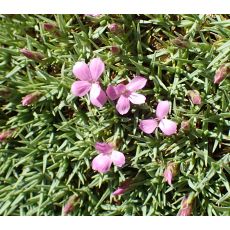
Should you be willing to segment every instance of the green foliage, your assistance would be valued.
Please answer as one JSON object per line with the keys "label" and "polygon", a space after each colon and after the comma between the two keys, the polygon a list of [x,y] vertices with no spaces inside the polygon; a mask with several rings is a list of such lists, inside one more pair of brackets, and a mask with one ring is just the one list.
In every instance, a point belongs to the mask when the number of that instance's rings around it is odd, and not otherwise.
{"label": "green foliage", "polygon": [[[0,20],[0,120],[1,130],[15,129],[13,136],[0,144],[0,215],[61,215],[63,206],[72,195],[77,195],[76,205],[72,215],[177,215],[182,198],[189,193],[194,192],[193,215],[230,215],[230,129],[230,88],[229,79],[225,79],[219,86],[213,83],[215,72],[222,64],[230,62],[230,18],[226,15],[103,15],[96,17],[80,15],[1,15]],[[147,86],[141,92],[147,96],[147,102],[140,106],[132,106],[132,110],[126,115],[122,116],[117,113],[113,102],[107,102],[103,108],[99,109],[91,105],[88,97],[76,98],[69,92],[74,79],[72,68],[76,61],[83,60],[87,62],[94,57],[99,57],[105,62],[106,70],[100,81],[104,89],[109,83],[116,84],[124,80],[131,79],[134,74],[145,76],[148,80]],[[156,105],[159,100],[169,100],[172,104],[170,118],[179,124],[184,120],[189,120],[190,126],[189,133],[178,128],[178,133],[168,138],[157,131],[152,135],[144,135],[138,127],[140,120],[152,117],[155,112]],[[109,173],[102,175],[91,170],[91,161],[97,154],[94,148],[95,141],[115,140],[120,151],[125,152],[126,164],[121,170],[113,166]],[[171,187],[164,181],[163,172],[169,160],[179,163],[179,171]],[[138,180],[132,190],[119,197],[113,197],[112,193],[126,178],[134,178]],[[23,47],[44,54],[45,58],[40,62],[28,59],[19,52]],[[37,91],[43,94],[36,103],[27,107],[22,106],[21,101],[24,96]],[[198,89],[202,98],[202,106],[193,105],[187,97],[187,90]],[[46,32],[42,26],[46,22],[57,24],[59,33]],[[122,26],[122,32],[115,34],[109,31],[107,27],[112,21]],[[110,47],[115,44],[121,48],[121,52],[115,56],[110,51]]]}

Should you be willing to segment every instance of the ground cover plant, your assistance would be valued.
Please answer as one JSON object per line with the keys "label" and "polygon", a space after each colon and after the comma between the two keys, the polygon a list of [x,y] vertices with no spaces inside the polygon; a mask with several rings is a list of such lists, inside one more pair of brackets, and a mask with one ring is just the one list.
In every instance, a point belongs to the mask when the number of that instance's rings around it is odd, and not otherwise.
{"label": "ground cover plant", "polygon": [[229,135],[230,117],[230,86],[228,77],[230,58],[230,15],[1,15],[0,20],[0,154],[0,215],[230,215],[230,139]]}

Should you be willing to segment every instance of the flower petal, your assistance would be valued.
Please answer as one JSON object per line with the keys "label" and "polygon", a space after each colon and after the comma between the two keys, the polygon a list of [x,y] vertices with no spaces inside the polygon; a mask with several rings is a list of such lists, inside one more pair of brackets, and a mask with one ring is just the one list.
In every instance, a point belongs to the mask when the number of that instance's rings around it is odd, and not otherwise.
{"label": "flower petal", "polygon": [[154,131],[158,125],[158,123],[156,119],[148,119],[146,120],[141,120],[139,126],[140,129],[144,132],[148,134],[153,133],[151,132],[155,132]]}
{"label": "flower petal", "polygon": [[94,158],[92,162],[92,169],[101,173],[105,173],[109,171],[110,167],[111,167],[112,161],[110,157],[111,156],[100,154]]}
{"label": "flower petal", "polygon": [[104,62],[99,58],[94,58],[94,60],[93,58],[89,64],[89,67],[92,78],[95,81],[99,80],[98,79],[104,71],[105,67]]}
{"label": "flower petal", "polygon": [[104,154],[108,154],[112,152],[113,148],[112,144],[108,143],[104,143],[98,142],[95,144],[95,149],[99,152]]}
{"label": "flower petal", "polygon": [[131,93],[130,97],[129,95],[129,100],[134,104],[141,104],[145,103],[146,97],[144,95],[136,93]]}
{"label": "flower petal", "polygon": [[105,93],[101,88],[99,84],[92,84],[92,86],[90,92],[90,100],[92,104],[98,107],[102,107],[106,102],[107,101],[107,97]]}
{"label": "flower petal", "polygon": [[146,85],[147,79],[144,78],[140,76],[136,76],[127,84],[126,88],[130,91],[133,92],[141,89]]}
{"label": "flower petal", "polygon": [[115,100],[120,96],[117,94],[116,87],[115,86],[109,85],[106,90],[106,93],[110,100]]}
{"label": "flower petal", "polygon": [[177,131],[177,123],[167,119],[162,119],[159,124],[159,127],[165,135],[169,136],[176,133]]}
{"label": "flower petal", "polygon": [[173,176],[171,170],[167,169],[164,171],[164,178],[166,182],[170,185],[172,185],[172,180]]}
{"label": "flower petal", "polygon": [[76,96],[81,96],[79,97],[83,96],[88,93],[91,87],[91,84],[87,81],[76,81],[72,84],[71,89],[71,93]]}
{"label": "flower petal", "polygon": [[121,83],[117,85],[116,88],[117,95],[119,95],[119,96],[126,91],[126,86],[123,84]]}
{"label": "flower petal", "polygon": [[125,158],[124,154],[118,151],[114,150],[113,150],[111,155],[111,159],[114,165],[119,166],[117,167],[122,167],[125,163]]}
{"label": "flower petal", "polygon": [[85,62],[76,62],[73,68],[73,74],[78,78],[83,81],[91,81],[92,79],[89,67],[88,66]]}
{"label": "flower petal", "polygon": [[116,196],[121,195],[125,193],[126,189],[118,187],[112,194],[112,195]]}
{"label": "flower petal", "polygon": [[156,114],[157,118],[161,120],[162,119],[167,116],[168,112],[169,114],[170,105],[169,101],[162,101],[158,103],[156,110]]}
{"label": "flower petal", "polygon": [[121,95],[119,99],[118,100],[116,107],[117,111],[122,115],[128,113],[128,112],[130,108],[130,103],[128,98],[122,95]]}

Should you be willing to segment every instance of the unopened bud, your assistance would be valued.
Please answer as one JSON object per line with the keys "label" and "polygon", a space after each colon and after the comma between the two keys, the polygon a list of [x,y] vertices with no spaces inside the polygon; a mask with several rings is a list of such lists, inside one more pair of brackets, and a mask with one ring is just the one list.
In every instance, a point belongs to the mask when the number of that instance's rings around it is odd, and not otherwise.
{"label": "unopened bud", "polygon": [[216,72],[215,76],[214,77],[214,83],[216,84],[220,84],[227,76],[230,72],[230,67],[225,65],[222,65]]}
{"label": "unopened bud", "polygon": [[191,45],[190,44],[188,41],[181,37],[178,37],[172,40],[172,42],[173,44],[180,48],[187,48]]}
{"label": "unopened bud", "polygon": [[164,174],[164,178],[166,182],[170,185],[172,185],[172,181],[173,179],[176,175],[178,171],[178,167],[177,163],[171,162],[169,162],[166,169],[165,168]]}
{"label": "unopened bud", "polygon": [[120,33],[122,30],[121,26],[115,23],[111,23],[113,24],[109,24],[108,27],[109,31],[116,34]]}
{"label": "unopened bud", "polygon": [[76,195],[72,195],[69,199],[65,205],[63,209],[63,214],[66,215],[73,211],[75,207],[75,204],[77,197]]}
{"label": "unopened bud", "polygon": [[39,92],[36,92],[29,94],[24,97],[23,97],[21,102],[23,106],[27,106],[30,105],[35,102],[39,100],[38,99],[41,97],[41,93]]}
{"label": "unopened bud", "polygon": [[21,53],[28,58],[36,61],[41,61],[45,57],[42,53],[34,51],[31,51],[25,48],[24,48],[20,50]]}
{"label": "unopened bud", "polygon": [[55,24],[51,23],[44,23],[43,26],[44,30],[55,34],[55,35],[60,36],[60,32],[58,28]]}
{"label": "unopened bud", "polygon": [[187,130],[188,132],[190,128],[190,124],[188,120],[185,120],[181,122],[181,129],[186,132]]}
{"label": "unopened bud", "polygon": [[15,130],[7,130],[0,133],[0,141],[4,141],[12,136],[12,135],[14,131]]}
{"label": "unopened bud", "polygon": [[128,189],[130,185],[131,181],[131,179],[127,179],[127,180],[121,183],[121,184],[112,194],[115,196],[121,195],[125,193]]}
{"label": "unopened bud", "polygon": [[201,98],[200,93],[196,90],[189,90],[188,92],[188,96],[189,96],[193,104],[198,105],[202,104],[201,103]]}
{"label": "unopened bud", "polygon": [[120,48],[118,46],[114,45],[110,48],[111,53],[114,55],[116,55],[120,53]]}
{"label": "unopened bud", "polygon": [[185,196],[182,201],[181,203],[181,207],[177,215],[178,216],[190,216],[192,212],[192,209],[194,197],[194,193],[190,193],[190,194]]}

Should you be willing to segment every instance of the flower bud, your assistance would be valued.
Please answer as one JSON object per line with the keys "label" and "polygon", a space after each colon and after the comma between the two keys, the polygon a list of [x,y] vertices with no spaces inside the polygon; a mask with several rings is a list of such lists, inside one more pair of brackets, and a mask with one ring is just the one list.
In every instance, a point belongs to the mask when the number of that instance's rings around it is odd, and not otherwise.
{"label": "flower bud", "polygon": [[1,142],[6,140],[7,139],[11,137],[14,131],[15,130],[5,130],[7,131],[2,131],[4,132],[0,133],[0,140]]}
{"label": "flower bud", "polygon": [[72,195],[69,199],[65,205],[63,209],[63,214],[66,215],[73,211],[74,209],[77,196],[76,195]]}
{"label": "flower bud", "polygon": [[121,184],[112,194],[115,196],[121,195],[125,193],[128,189],[130,185],[131,181],[131,179],[128,179],[123,182]]}
{"label": "flower bud", "polygon": [[190,124],[188,120],[183,120],[185,121],[182,121],[181,125],[181,129],[186,132],[187,130],[188,132],[190,128]]}
{"label": "flower bud", "polygon": [[39,92],[36,92],[29,94],[24,97],[23,97],[21,102],[23,106],[27,106],[30,105],[35,102],[39,100],[38,99],[41,97],[41,93]]}
{"label": "flower bud", "polygon": [[172,181],[173,179],[176,175],[178,170],[178,166],[177,164],[173,162],[169,162],[166,169],[165,168],[164,174],[164,178],[166,182],[170,185],[172,185]]}
{"label": "flower bud", "polygon": [[42,53],[34,51],[31,51],[25,48],[24,48],[20,50],[21,54],[22,54],[28,58],[36,61],[41,61],[45,57]]}
{"label": "flower bud", "polygon": [[111,46],[110,50],[113,55],[116,55],[120,53],[120,48],[118,46],[114,45],[112,46]]}
{"label": "flower bud", "polygon": [[181,207],[177,215],[178,216],[190,216],[192,212],[192,209],[194,197],[194,193],[190,193],[190,194],[185,196],[182,201],[181,203]]}
{"label": "flower bud", "polygon": [[180,48],[188,48],[190,44],[189,43],[189,42],[182,37],[178,37],[172,40],[172,42],[173,44]]}
{"label": "flower bud", "polygon": [[201,103],[201,98],[200,93],[196,90],[189,90],[188,92],[188,96],[189,96],[191,100],[194,105],[200,105]]}
{"label": "flower bud", "polygon": [[51,32],[55,30],[57,28],[56,25],[55,25],[51,23],[44,23],[43,26],[44,30]]}
{"label": "flower bud", "polygon": [[44,30],[55,34],[55,35],[60,36],[60,31],[59,31],[57,26],[55,24],[51,23],[44,23],[43,26]]}
{"label": "flower bud", "polygon": [[120,33],[122,30],[122,29],[118,24],[114,23],[110,24],[108,26],[109,31],[116,34]]}
{"label": "flower bud", "polygon": [[220,84],[230,72],[230,67],[225,65],[222,65],[216,72],[214,78],[214,84]]}

